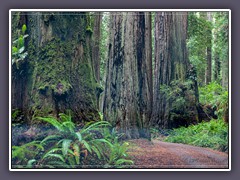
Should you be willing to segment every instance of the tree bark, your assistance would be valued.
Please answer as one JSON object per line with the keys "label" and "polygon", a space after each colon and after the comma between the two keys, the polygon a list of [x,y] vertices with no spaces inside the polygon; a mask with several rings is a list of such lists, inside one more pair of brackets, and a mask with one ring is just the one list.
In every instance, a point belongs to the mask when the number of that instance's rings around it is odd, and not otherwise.
{"label": "tree bark", "polygon": [[151,55],[151,16],[146,13],[140,12],[117,12],[110,15],[110,33],[109,50],[107,66],[107,75],[105,87],[103,111],[105,119],[111,122],[118,131],[125,133],[125,137],[128,138],[150,137],[149,130],[150,116],[152,107],[151,80],[152,82],[151,69],[152,64]]}
{"label": "tree bark", "polygon": [[[207,85],[211,82],[212,70],[212,49],[211,51],[212,47],[212,31],[210,27],[208,29],[208,37],[207,35],[208,40],[206,54],[207,52],[207,61],[206,76],[206,85]],[[207,19],[210,23],[212,21],[212,17],[211,12],[207,12]]]}
{"label": "tree bark", "polygon": [[217,54],[215,54],[215,59],[214,57],[215,63],[215,67],[214,76],[214,80],[218,82],[219,81],[220,69],[221,66],[220,65],[219,55]]}
{"label": "tree bark", "polygon": [[229,63],[228,59],[224,59],[222,62],[222,86],[227,90],[228,89],[228,85],[229,71]]}
{"label": "tree bark", "polygon": [[93,38],[92,47],[92,56],[93,72],[95,79],[99,86],[97,86],[96,90],[97,102],[97,106],[99,110],[100,108],[100,95],[103,91],[103,89],[100,85],[100,66],[101,60],[100,55],[100,51],[101,33],[101,28],[102,16],[102,12],[95,12],[93,18],[94,18],[93,29],[93,33],[92,40]]}
{"label": "tree bark", "polygon": [[[18,66],[14,63],[11,68],[12,73],[11,80],[11,104],[12,110],[19,110],[23,113],[27,113],[27,102],[28,100],[26,99],[27,93],[27,89],[26,84],[29,80],[29,72],[25,69],[29,69],[29,65],[28,61],[19,61]],[[11,37],[12,42],[16,40],[17,40],[21,33],[21,29],[24,24],[26,24],[27,18],[27,17],[24,12],[12,12],[11,17],[12,18],[11,25]],[[13,45],[12,43],[11,48]]]}
{"label": "tree bark", "polygon": [[94,75],[98,83],[100,82],[100,41],[101,41],[100,37],[101,33],[101,25],[102,13],[100,12],[96,12],[95,11],[93,19],[94,17],[93,34],[93,47],[92,54],[93,64],[94,70],[93,68]]}
{"label": "tree bark", "polygon": [[[153,125],[163,128],[171,128],[175,126],[184,125],[197,121],[197,109],[196,105],[198,100],[198,95],[197,84],[195,79],[196,75],[193,69],[190,65],[187,53],[186,43],[187,35],[187,12],[157,12],[155,18],[155,63],[154,72],[155,80],[154,78],[153,100],[153,106],[152,121]],[[192,82],[192,86],[193,94],[190,93],[190,89],[184,90],[184,88],[180,92],[184,94],[183,97],[186,102],[184,105],[185,109],[183,110],[190,114],[185,120],[178,118],[174,118],[174,114],[178,116],[183,117],[180,112],[173,112],[174,102],[177,97],[173,97],[170,100],[170,94],[159,89],[165,87],[176,88],[180,88],[187,86],[183,84],[187,79],[188,77]],[[173,87],[172,83],[176,83],[174,87]]]}
{"label": "tree bark", "polygon": [[22,70],[27,72],[29,81],[26,82],[25,87],[27,91],[23,98],[26,102],[25,107],[28,111],[27,115],[30,119],[37,116],[45,116],[52,115],[57,117],[59,113],[66,112],[66,110],[71,110],[75,119],[81,122],[95,120],[99,120],[97,108],[96,89],[98,85],[94,77],[93,70],[93,66],[91,58],[91,40],[92,32],[90,23],[88,19],[89,14],[84,12],[71,13],[65,12],[29,12],[27,16],[27,25],[29,37],[29,40],[27,44],[28,60],[30,67]]}

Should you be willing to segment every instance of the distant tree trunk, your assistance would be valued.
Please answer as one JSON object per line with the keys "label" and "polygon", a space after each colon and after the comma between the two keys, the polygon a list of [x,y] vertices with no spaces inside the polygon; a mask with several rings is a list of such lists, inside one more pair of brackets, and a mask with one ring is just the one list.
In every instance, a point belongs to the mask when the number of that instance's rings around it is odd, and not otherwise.
{"label": "distant tree trunk", "polygon": [[[198,97],[197,84],[194,78],[196,77],[195,71],[193,71],[189,63],[187,52],[186,44],[187,32],[187,12],[157,12],[155,18],[155,61],[154,76],[153,105],[152,121],[153,125],[164,128],[171,128],[175,126],[188,124],[190,122],[196,122],[198,113],[196,105],[198,101]],[[173,107],[176,105],[173,99],[171,101],[168,93],[160,90],[160,87],[165,87],[182,88],[183,97],[186,102],[184,104],[184,111],[190,114],[185,120],[183,120],[174,116],[185,117],[180,114],[185,112],[173,111]],[[191,87],[194,93],[192,95],[190,90],[184,88],[183,82],[187,81],[187,78],[192,79],[193,83]],[[177,85],[173,87],[172,85],[173,81],[177,83]]]}
{"label": "distant tree trunk", "polygon": [[125,133],[127,139],[128,138],[150,137],[149,130],[149,126],[152,106],[151,81],[152,81],[151,70],[152,63],[151,56],[151,16],[146,13],[140,12],[117,12],[110,15],[110,33],[109,50],[107,66],[104,102],[103,108],[104,118],[112,123],[115,128],[120,132]]}
{"label": "distant tree trunk", "polygon": [[215,81],[219,81],[220,69],[221,66],[220,65],[219,55],[217,54],[215,54],[214,62],[215,60],[214,64],[215,66],[214,75],[214,79]]}
{"label": "distant tree trunk", "polygon": [[[100,50],[101,32],[101,28],[102,16],[102,12],[95,12],[93,18],[94,18],[93,29],[93,40],[92,55],[93,73],[97,83],[100,84],[100,65],[101,61],[100,54]],[[103,91],[103,90],[99,85],[96,89],[97,103],[98,109],[100,109],[100,106],[99,101],[100,95]]]}
{"label": "distant tree trunk", "polygon": [[222,86],[226,89],[228,89],[228,85],[229,71],[229,63],[228,59],[224,59],[222,62]]}
{"label": "distant tree trunk", "polygon": [[88,19],[89,14],[84,12],[71,13],[63,12],[29,12],[27,16],[27,25],[29,37],[29,41],[27,45],[28,57],[28,61],[31,66],[27,69],[22,69],[23,72],[27,72],[29,81],[26,82],[25,87],[28,92],[24,95],[23,99],[27,101],[26,107],[28,111],[29,120],[33,116],[45,116],[49,115],[58,116],[58,114],[67,110],[71,110],[75,119],[79,121],[90,121],[99,119],[97,108],[96,92],[97,82],[95,81],[93,71],[92,73],[93,65],[91,59],[91,40],[92,32]]}
{"label": "distant tree trunk", "polygon": [[[211,44],[212,38],[212,31],[210,27],[208,29],[208,36],[205,38],[208,38],[207,48],[206,52],[207,50],[207,61],[206,76],[206,85],[210,83],[211,82],[212,70],[212,49],[211,51],[212,47],[212,42]],[[211,12],[208,12],[207,15],[207,19],[210,23],[212,21],[212,17]]]}
{"label": "distant tree trunk", "polygon": [[[214,81],[219,82],[219,80],[221,65],[219,55],[220,54],[219,49],[218,47],[215,47],[214,56],[214,72],[213,70],[214,76],[213,74]],[[213,40],[214,44],[218,45],[217,44],[217,41],[219,37],[218,32],[216,32],[216,28],[213,32]]]}

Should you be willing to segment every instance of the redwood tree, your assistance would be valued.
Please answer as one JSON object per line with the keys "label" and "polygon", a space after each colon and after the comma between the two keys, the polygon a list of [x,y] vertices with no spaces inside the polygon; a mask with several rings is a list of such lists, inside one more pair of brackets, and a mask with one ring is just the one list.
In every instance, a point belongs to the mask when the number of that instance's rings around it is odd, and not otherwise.
{"label": "redwood tree", "polygon": [[112,123],[115,128],[120,132],[125,133],[127,139],[128,138],[150,137],[149,130],[149,126],[152,107],[152,80],[151,69],[152,65],[151,48],[151,17],[149,13],[139,12],[115,12],[110,15],[110,33],[108,55],[107,69],[103,108],[104,118]]}
{"label": "redwood tree", "polygon": [[[187,33],[187,12],[156,12],[155,19],[155,58],[154,77],[153,104],[152,123],[156,126],[164,128],[170,128],[182,125],[186,125],[192,122],[197,122],[197,106],[198,98],[197,85],[195,77],[196,77],[194,69],[190,65],[188,57],[186,45]],[[171,92],[175,92],[177,94],[169,93],[169,88]],[[189,79],[189,84],[185,83]],[[187,115],[183,113],[187,111]],[[180,107],[179,107],[180,101],[181,103]]]}
{"label": "redwood tree", "polygon": [[[13,86],[12,93],[12,108],[23,110],[30,120],[34,116],[45,116],[50,115],[57,116],[60,112],[64,112],[69,109],[73,112],[74,117],[80,121],[85,121],[98,120],[99,118],[97,107],[96,89],[98,85],[94,77],[93,69],[93,65],[91,57],[91,51],[92,35],[93,31],[89,19],[89,14],[85,12],[29,12],[24,15],[26,19],[27,31],[29,35],[26,45],[28,54],[27,62],[27,68],[21,64],[19,70],[15,70],[26,75],[23,80],[18,78],[12,81]],[[21,94],[24,104],[19,104],[16,96],[13,94]],[[16,86],[17,81],[22,82],[21,86]],[[17,76],[13,73],[13,78]]]}

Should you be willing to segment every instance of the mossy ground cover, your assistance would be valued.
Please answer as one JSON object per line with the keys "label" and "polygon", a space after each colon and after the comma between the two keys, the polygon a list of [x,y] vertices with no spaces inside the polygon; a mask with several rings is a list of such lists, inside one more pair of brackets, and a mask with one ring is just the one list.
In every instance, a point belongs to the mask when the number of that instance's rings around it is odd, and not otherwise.
{"label": "mossy ground cover", "polygon": [[170,132],[169,136],[164,139],[164,141],[168,142],[179,143],[188,144],[202,147],[206,147],[225,152],[229,151],[228,150],[228,125],[222,120],[212,120],[209,122],[203,122],[196,125],[192,125],[188,127],[182,127],[175,129],[171,131]]}

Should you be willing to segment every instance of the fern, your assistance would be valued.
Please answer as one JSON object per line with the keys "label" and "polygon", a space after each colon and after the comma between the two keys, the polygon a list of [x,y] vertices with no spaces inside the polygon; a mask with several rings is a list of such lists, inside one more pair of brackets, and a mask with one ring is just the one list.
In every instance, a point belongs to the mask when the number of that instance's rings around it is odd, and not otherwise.
{"label": "fern", "polygon": [[52,117],[35,117],[38,119],[46,122],[51,124],[53,126],[58,130],[61,132],[65,131],[64,130],[64,129],[61,123],[56,119]]}
{"label": "fern", "polygon": [[72,141],[73,140],[65,139],[64,139],[62,143],[62,152],[65,157],[67,154]]}
{"label": "fern", "polygon": [[12,146],[12,159],[16,159],[16,161],[19,161],[22,165],[26,165],[28,163],[28,159],[34,159],[37,154],[41,151],[44,151],[44,147],[40,144],[40,141],[32,141],[32,142],[25,144],[21,146]]}

